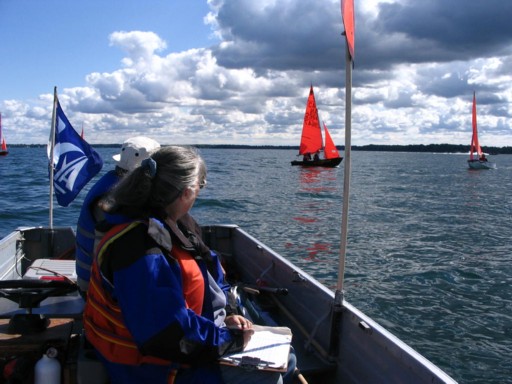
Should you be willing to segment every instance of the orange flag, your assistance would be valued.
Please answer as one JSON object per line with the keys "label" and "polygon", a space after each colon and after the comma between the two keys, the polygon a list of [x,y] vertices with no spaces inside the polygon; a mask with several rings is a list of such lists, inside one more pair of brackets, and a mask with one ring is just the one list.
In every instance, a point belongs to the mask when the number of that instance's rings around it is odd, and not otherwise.
{"label": "orange flag", "polygon": [[352,60],[354,60],[355,54],[355,30],[354,7],[354,0],[341,0],[341,9],[342,15],[348,47]]}

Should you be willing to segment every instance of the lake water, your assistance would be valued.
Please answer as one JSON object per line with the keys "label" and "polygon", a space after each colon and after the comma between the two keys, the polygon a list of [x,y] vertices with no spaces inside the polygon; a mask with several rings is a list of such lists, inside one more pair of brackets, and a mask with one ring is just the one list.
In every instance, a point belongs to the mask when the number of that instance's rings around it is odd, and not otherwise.
{"label": "lake water", "polygon": [[[512,198],[512,155],[494,156],[499,169],[487,171],[469,171],[464,155],[446,154],[363,152],[354,151],[352,155],[352,170],[345,286],[346,299],[437,365],[461,383],[512,383]],[[343,164],[336,169],[290,167],[290,161],[295,159],[296,150],[232,149],[201,149],[208,167],[208,187],[202,190],[192,213],[201,224],[235,223],[332,289],[336,288],[340,238],[343,183]],[[49,187],[45,148],[10,148],[10,155],[0,159],[0,238],[19,226],[30,225],[49,225]],[[53,213],[54,225],[74,225],[87,187],[67,209],[55,204]],[[113,167],[112,156],[118,148],[99,148],[105,164],[100,175]]]}

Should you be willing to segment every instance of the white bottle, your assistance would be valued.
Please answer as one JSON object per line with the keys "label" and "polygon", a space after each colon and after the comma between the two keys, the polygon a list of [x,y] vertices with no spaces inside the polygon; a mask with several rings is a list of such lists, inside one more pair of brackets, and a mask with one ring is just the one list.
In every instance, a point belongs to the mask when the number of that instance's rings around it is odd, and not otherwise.
{"label": "white bottle", "polygon": [[61,368],[60,363],[56,357],[58,353],[56,348],[50,347],[42,357],[35,365],[35,371],[34,384],[61,384]]}

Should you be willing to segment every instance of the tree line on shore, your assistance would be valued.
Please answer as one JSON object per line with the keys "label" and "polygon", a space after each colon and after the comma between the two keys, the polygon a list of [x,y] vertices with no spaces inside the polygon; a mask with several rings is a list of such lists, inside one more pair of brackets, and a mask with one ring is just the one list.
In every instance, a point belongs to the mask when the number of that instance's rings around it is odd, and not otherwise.
{"label": "tree line on shore", "polygon": [[[355,151],[375,151],[398,152],[416,152],[439,153],[469,153],[469,145],[439,144],[435,144],[387,145],[370,144],[360,146],[354,145],[350,148]],[[282,146],[260,145],[247,145],[225,144],[194,144],[193,146],[200,148],[236,149],[294,149],[298,150],[299,146]],[[508,146],[502,147],[482,146],[482,150],[490,155],[507,154],[512,154],[512,147]],[[39,144],[13,144],[9,147],[42,147],[47,145]],[[120,144],[94,144],[93,147],[119,147]],[[338,150],[344,150],[344,146],[338,146]]]}

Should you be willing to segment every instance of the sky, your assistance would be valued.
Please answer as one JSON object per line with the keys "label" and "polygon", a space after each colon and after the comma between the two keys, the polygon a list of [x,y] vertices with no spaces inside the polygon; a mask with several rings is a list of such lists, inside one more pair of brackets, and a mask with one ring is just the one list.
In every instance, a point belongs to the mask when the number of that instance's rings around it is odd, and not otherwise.
{"label": "sky", "polygon": [[[320,119],[324,121],[337,145],[343,145],[345,138],[345,96],[346,50],[339,0],[97,0],[77,1],[55,0],[0,0],[0,106],[3,134],[9,144],[45,144],[50,136],[54,86],[64,112],[77,131],[84,130],[85,139],[92,144],[119,144],[131,136],[142,135],[151,137],[163,144],[299,145],[305,108],[310,85],[314,87]],[[476,93],[480,144],[484,146],[512,146],[512,1],[494,0],[355,0],[355,56],[352,77],[352,145],[470,144],[472,97]]]}

